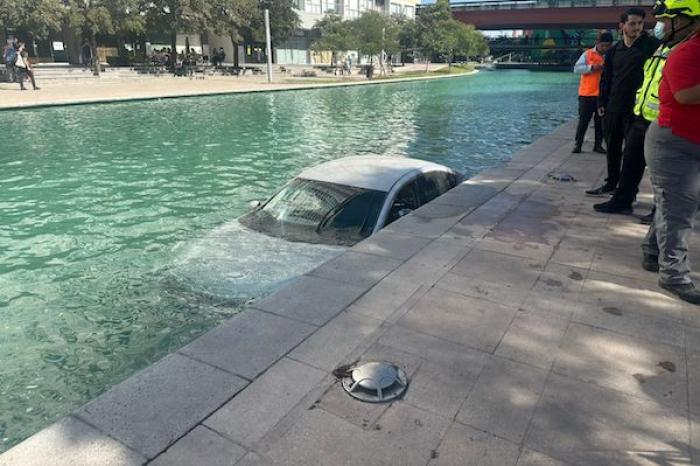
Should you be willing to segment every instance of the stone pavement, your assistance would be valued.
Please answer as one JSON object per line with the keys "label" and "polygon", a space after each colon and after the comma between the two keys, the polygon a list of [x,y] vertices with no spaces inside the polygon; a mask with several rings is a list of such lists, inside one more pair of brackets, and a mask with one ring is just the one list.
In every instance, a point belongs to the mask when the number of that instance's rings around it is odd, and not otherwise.
{"label": "stone pavement", "polygon": [[[147,77],[140,79],[102,79],[98,82],[68,82],[44,86],[38,78],[39,91],[20,91],[18,84],[0,83],[0,110],[74,104],[103,103],[124,101],[253,92],[261,92],[355,85],[377,84],[395,82],[394,78],[369,81],[355,74],[352,78],[334,79],[333,75],[322,75],[317,78],[301,79],[294,79],[290,76],[274,75],[275,81],[268,83],[266,76],[250,76],[232,77],[210,76],[205,79],[176,78],[171,76]],[[408,78],[401,77],[402,73],[417,70],[415,65],[397,68],[396,80],[413,80],[438,79],[461,76],[457,74],[446,76],[432,76]],[[430,70],[435,71],[446,66],[440,64],[431,66]],[[421,71],[425,69],[425,65],[420,65]]]}
{"label": "stone pavement", "polygon": [[[0,465],[50,464],[257,465],[279,464],[468,465],[680,465],[700,463],[700,310],[670,297],[657,287],[655,275],[641,270],[639,243],[646,229],[633,217],[596,215],[582,192],[601,178],[605,156],[589,153],[571,155],[573,124],[567,124],[522,150],[508,165],[482,173],[247,310],[0,456]],[[389,404],[366,404],[348,397],[330,372],[338,365],[358,360],[390,360],[406,370],[411,381],[403,399]],[[565,183],[548,177],[548,173],[571,173],[578,181]],[[645,213],[650,200],[648,183],[643,189],[640,213]],[[697,258],[700,248],[694,237],[691,253]]]}

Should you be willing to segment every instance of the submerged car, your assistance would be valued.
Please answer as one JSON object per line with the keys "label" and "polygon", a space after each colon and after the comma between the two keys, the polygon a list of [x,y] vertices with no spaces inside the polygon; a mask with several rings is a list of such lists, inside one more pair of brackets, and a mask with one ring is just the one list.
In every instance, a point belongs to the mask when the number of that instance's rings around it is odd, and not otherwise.
{"label": "submerged car", "polygon": [[415,159],[384,156],[358,156],[333,160],[305,170],[265,202],[256,203],[252,211],[211,231],[203,237],[181,246],[173,270],[178,281],[190,291],[228,300],[249,300],[270,292],[287,281],[308,272],[391,223],[444,193],[456,185],[460,178],[457,173],[442,165]]}

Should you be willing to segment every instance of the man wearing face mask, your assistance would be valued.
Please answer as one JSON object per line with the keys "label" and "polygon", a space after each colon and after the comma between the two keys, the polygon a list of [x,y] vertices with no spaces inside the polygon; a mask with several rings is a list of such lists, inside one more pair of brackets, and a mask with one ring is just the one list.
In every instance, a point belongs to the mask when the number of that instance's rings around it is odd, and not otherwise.
{"label": "man wearing face mask", "polygon": [[677,15],[670,16],[665,12],[665,0],[657,0],[655,7],[655,14],[658,21],[654,29],[654,35],[663,42],[651,58],[647,59],[644,65],[644,80],[642,86],[637,90],[636,101],[633,111],[634,118],[625,136],[625,146],[623,154],[623,164],[618,186],[610,201],[594,205],[595,210],[602,213],[619,214],[632,214],[632,205],[636,197],[646,164],[644,158],[644,142],[647,129],[650,123],[657,120],[659,112],[659,86],[661,81],[662,73],[667,58],[673,47],[678,44],[692,32],[692,28],[682,19],[674,19]]}
{"label": "man wearing face mask", "polygon": [[632,119],[636,93],[643,81],[643,64],[654,52],[661,42],[643,32],[645,13],[643,9],[632,7],[620,16],[620,27],[622,34],[622,39],[612,46],[606,54],[600,85],[600,92],[598,100],[599,114],[604,116],[603,122],[606,135],[607,155],[607,178],[604,186],[586,191],[586,194],[593,196],[606,196],[612,194],[619,182],[622,157],[622,150],[625,134]]}
{"label": "man wearing face mask", "polygon": [[645,140],[645,152],[650,171],[656,206],[656,214],[642,247],[644,255],[642,265],[646,270],[659,271],[659,286],[687,302],[700,305],[700,292],[693,285],[688,257],[688,240],[693,228],[694,219],[700,205],[700,119],[700,0],[661,0],[656,13],[674,35],[685,30],[690,32],[669,54],[659,89],[659,112],[657,121],[650,125]]}

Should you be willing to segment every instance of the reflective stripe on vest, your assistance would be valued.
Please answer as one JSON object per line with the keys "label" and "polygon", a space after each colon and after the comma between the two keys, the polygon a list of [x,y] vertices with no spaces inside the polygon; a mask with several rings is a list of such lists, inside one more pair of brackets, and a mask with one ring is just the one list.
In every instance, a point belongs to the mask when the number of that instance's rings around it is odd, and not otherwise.
{"label": "reflective stripe on vest", "polygon": [[662,77],[662,72],[671,48],[666,46],[662,46],[644,63],[644,80],[642,85],[637,92],[634,110],[635,115],[640,116],[648,121],[652,122],[658,119],[659,113],[659,88]]}
{"label": "reflective stripe on vest", "polygon": [[[602,70],[599,70],[581,75],[579,89],[579,96],[596,97],[599,95],[599,88]],[[586,63],[589,65],[603,65],[605,59],[594,49],[590,49],[585,52],[586,56]]]}

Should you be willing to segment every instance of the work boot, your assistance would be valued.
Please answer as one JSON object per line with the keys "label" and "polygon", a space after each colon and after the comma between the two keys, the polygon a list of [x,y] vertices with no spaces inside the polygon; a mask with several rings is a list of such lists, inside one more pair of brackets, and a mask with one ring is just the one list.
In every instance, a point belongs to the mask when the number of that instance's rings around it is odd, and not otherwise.
{"label": "work boot", "polygon": [[600,197],[614,194],[615,187],[606,184],[601,187],[585,191],[586,195],[596,197]]}
{"label": "work boot", "polygon": [[652,272],[659,272],[658,256],[644,253],[642,259],[642,268],[647,271]]}
{"label": "work boot", "polygon": [[628,205],[622,205],[617,203],[611,200],[605,202],[596,204],[593,205],[594,210],[601,213],[614,214],[630,215],[633,211],[632,207]]}
{"label": "work boot", "polygon": [[665,290],[673,294],[682,300],[696,305],[700,305],[700,292],[695,287],[693,283],[683,284],[665,284],[659,281],[659,286]]}
{"label": "work boot", "polygon": [[652,212],[648,214],[640,217],[640,223],[646,225],[651,225],[653,221],[654,217],[654,212]]}
{"label": "work boot", "polygon": [[593,149],[594,152],[602,154],[606,154],[607,153],[606,149],[601,146],[603,145],[595,145]]}
{"label": "work boot", "polygon": [[582,146],[578,144],[573,148],[572,153],[577,154],[581,153],[582,151]]}

